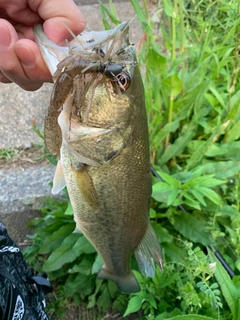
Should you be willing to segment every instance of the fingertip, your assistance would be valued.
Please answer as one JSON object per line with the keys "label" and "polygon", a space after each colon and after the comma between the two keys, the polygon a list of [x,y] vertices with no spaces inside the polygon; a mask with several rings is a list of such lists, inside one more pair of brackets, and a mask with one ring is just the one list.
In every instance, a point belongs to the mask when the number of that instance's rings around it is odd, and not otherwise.
{"label": "fingertip", "polygon": [[69,39],[68,40],[72,39],[72,36],[68,30],[69,29],[75,34],[77,35],[84,30],[85,26],[85,20],[79,20],[75,23],[72,21],[68,19],[56,17],[48,20],[44,22],[43,27],[44,25],[44,32],[48,38],[52,41],[57,44],[62,44],[63,40]]}
{"label": "fingertip", "polygon": [[4,19],[0,19],[0,50],[5,50],[7,49],[17,41],[18,37],[18,36],[14,28],[8,21]]}

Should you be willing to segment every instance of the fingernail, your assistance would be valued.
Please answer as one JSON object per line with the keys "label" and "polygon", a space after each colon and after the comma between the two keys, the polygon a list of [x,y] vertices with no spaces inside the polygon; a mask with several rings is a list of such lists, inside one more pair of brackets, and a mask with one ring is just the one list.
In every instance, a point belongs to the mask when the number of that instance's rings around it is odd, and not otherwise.
{"label": "fingernail", "polygon": [[10,46],[11,42],[11,38],[8,28],[4,26],[1,26],[0,29],[0,50],[4,50],[8,48]]}

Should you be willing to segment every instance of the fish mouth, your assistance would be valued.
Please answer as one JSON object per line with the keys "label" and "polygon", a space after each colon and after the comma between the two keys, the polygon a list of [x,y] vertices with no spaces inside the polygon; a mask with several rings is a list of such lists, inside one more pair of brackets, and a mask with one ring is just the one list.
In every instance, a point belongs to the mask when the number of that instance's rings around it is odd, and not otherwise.
{"label": "fish mouth", "polygon": [[[52,75],[56,72],[58,63],[70,55],[73,50],[79,52],[90,53],[97,47],[101,47],[102,50],[104,50],[104,45],[111,46],[112,41],[115,39],[118,34],[120,35],[126,30],[128,26],[128,22],[124,22],[117,26],[113,29],[101,31],[84,31],[77,36],[75,36],[73,40],[69,42],[66,41],[66,46],[59,46],[47,38],[47,37],[44,33],[42,24],[38,24],[34,26],[34,33],[36,42],[40,48],[42,55],[47,66],[49,70]],[[66,26],[67,30],[69,28]],[[70,34],[72,32],[69,30]]]}

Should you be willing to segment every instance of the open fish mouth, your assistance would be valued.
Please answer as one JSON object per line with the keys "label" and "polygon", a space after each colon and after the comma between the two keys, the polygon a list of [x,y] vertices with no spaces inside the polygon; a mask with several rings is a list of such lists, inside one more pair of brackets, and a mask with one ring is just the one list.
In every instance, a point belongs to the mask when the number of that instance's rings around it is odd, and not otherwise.
{"label": "open fish mouth", "polygon": [[[100,48],[99,53],[104,57],[106,53],[111,46],[114,40],[116,43],[116,38],[118,34],[121,35],[128,26],[128,22],[124,22],[119,25],[113,29],[109,30],[101,31],[84,31],[75,37],[69,29],[69,31],[74,37],[73,41],[67,42],[66,40],[66,46],[59,46],[47,38],[44,33],[42,25],[38,24],[34,26],[34,33],[36,41],[40,49],[49,70],[52,75],[56,72],[58,63],[63,60],[69,56],[74,54],[74,52],[81,52],[85,55],[87,54],[91,54],[96,48]],[[108,59],[108,57],[105,58]]]}

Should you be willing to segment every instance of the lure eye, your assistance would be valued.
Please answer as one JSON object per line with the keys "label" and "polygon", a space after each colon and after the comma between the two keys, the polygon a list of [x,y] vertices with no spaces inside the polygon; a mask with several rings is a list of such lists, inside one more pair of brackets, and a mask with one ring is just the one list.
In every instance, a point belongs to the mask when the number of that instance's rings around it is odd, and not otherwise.
{"label": "lure eye", "polygon": [[114,76],[117,76],[123,69],[122,65],[116,64],[112,64],[111,66],[111,64],[107,66],[105,70],[105,75],[110,78],[114,78]]}
{"label": "lure eye", "polygon": [[117,82],[121,90],[125,91],[129,88],[130,84],[131,80],[130,82],[130,79],[129,75],[125,72],[123,71],[117,75],[116,78],[117,78]]}

